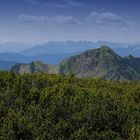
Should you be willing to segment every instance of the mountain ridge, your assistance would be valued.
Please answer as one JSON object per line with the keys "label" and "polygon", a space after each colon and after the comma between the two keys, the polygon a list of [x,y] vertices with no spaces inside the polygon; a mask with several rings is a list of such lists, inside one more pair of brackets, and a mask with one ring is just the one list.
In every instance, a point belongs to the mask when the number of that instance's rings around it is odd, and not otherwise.
{"label": "mountain ridge", "polygon": [[[51,41],[41,45],[37,45],[33,47],[30,46],[29,49],[25,49],[24,50],[19,52],[19,50],[20,49],[23,48],[21,43],[21,47],[19,43],[17,46],[13,47],[13,42],[10,47],[10,41],[8,45],[10,48],[11,49],[7,49],[7,52],[1,52],[2,47],[1,49],[0,47],[0,59],[4,60],[5,61],[15,61],[19,63],[30,63],[33,61],[40,61],[44,63],[57,65],[64,59],[75,55],[83,52],[89,49],[94,49],[99,47],[97,46],[101,46],[104,45],[108,46],[116,52],[121,56],[123,57],[128,55],[131,54],[136,57],[140,57],[140,45],[136,44],[118,43],[109,42],[105,41],[92,42],[88,41]],[[19,49],[15,48],[19,47]],[[5,46],[4,44],[3,48]],[[27,45],[25,48],[27,47],[28,48]],[[12,53],[11,51],[12,48]],[[1,47],[1,43],[0,46]]]}
{"label": "mountain ridge", "polygon": [[[126,57],[122,57],[116,53],[110,48],[106,46],[103,46],[97,49],[91,49],[84,52],[78,55],[74,56],[71,57],[64,60],[60,63],[60,67],[59,72],[62,74],[67,74],[71,72],[72,72],[78,76],[79,77],[85,78],[94,77],[98,77],[106,79],[121,80],[134,80],[140,79],[140,58],[135,58],[129,59]],[[137,65],[135,65],[135,62],[137,62]]]}
{"label": "mountain ridge", "polygon": [[45,64],[39,61],[34,62],[36,61],[33,62],[28,64],[23,63],[21,64],[17,64],[13,66],[12,65],[11,71],[13,71],[17,73],[23,74],[24,73],[30,73],[30,74],[38,72],[46,72],[50,74],[58,73],[58,66],[54,65],[51,65]]}
{"label": "mountain ridge", "polygon": [[25,50],[20,52],[20,54],[27,55],[27,56],[40,55],[44,54],[45,51],[45,54],[61,54],[63,52],[64,54],[69,53],[80,53],[85,51],[89,49],[92,49],[97,48],[104,45],[106,46],[110,46],[113,50],[122,56],[125,56],[131,54],[137,57],[140,57],[140,44],[136,43],[132,44],[124,43],[120,43],[105,41],[99,41],[95,42],[89,41],[50,41],[46,43],[41,45],[37,45]]}

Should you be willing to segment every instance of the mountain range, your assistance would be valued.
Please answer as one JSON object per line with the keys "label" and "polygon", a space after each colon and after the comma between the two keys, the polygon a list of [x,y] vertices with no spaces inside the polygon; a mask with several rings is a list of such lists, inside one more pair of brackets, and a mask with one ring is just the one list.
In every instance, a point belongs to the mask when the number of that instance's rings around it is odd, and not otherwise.
{"label": "mountain range", "polygon": [[85,51],[89,49],[99,48],[97,47],[101,46],[109,46],[111,48],[120,55],[123,56],[125,56],[131,54],[137,57],[140,57],[140,44],[136,43],[134,44],[122,43],[118,43],[103,41],[94,42],[86,41],[55,41],[51,41],[42,45],[37,45],[33,47],[20,52],[20,54],[24,55],[29,56],[46,55],[70,54],[77,54]]}
{"label": "mountain range", "polygon": [[7,70],[7,66],[5,65],[1,66],[2,62],[7,62],[15,64],[15,62],[18,63],[30,63],[34,61],[40,61],[43,63],[51,64],[55,65],[59,65],[59,63],[63,60],[67,58],[81,53],[89,49],[94,49],[104,45],[104,46],[108,46],[121,56],[123,57],[128,55],[130,54],[136,57],[140,57],[140,43],[131,44],[125,43],[116,43],[104,41],[93,42],[87,41],[52,41],[45,43],[45,44],[33,46],[29,44],[12,42],[2,43],[0,43],[0,60],[2,61],[0,65],[0,69],[6,68]]}
{"label": "mountain range", "polygon": [[16,53],[9,53],[5,52],[7,53],[0,53],[0,60],[7,61],[11,61],[15,62],[15,61],[19,63],[31,63],[33,61],[40,61],[44,63],[51,64],[55,64],[55,65],[59,64],[62,60],[70,56],[77,54],[78,53],[73,54],[75,53],[71,54],[72,53],[66,54],[53,54],[55,55],[50,54],[46,54],[31,56],[27,56],[22,54]]}

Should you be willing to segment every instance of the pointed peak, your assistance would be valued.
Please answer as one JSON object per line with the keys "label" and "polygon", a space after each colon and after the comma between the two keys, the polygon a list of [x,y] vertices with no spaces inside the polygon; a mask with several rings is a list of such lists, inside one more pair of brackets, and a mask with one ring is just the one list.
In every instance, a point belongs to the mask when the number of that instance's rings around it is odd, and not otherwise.
{"label": "pointed peak", "polygon": [[124,58],[129,59],[135,59],[137,57],[131,56],[133,55],[129,55]]}
{"label": "pointed peak", "polygon": [[112,49],[107,46],[101,46],[100,49],[105,50],[110,50]]}
{"label": "pointed peak", "polygon": [[130,58],[136,58],[132,55],[127,56]]}

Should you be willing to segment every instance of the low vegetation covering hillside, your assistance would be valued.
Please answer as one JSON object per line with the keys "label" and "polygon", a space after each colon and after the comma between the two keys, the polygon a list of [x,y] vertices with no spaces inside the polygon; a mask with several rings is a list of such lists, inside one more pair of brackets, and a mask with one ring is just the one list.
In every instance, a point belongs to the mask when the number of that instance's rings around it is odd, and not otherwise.
{"label": "low vegetation covering hillside", "polygon": [[118,82],[120,81],[109,81],[98,79],[81,79],[77,78],[72,74],[66,76],[60,75],[42,73],[28,74],[16,74],[13,72],[0,72],[0,139],[5,140],[75,140],[140,140],[140,82],[138,81]]}

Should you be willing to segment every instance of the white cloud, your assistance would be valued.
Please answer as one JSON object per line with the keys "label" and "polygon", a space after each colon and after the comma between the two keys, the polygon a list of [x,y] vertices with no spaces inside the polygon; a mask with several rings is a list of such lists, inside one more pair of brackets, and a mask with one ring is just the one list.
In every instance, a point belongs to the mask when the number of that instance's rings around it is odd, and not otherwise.
{"label": "white cloud", "polygon": [[27,15],[22,15],[18,16],[18,18],[19,20],[24,22],[27,23],[32,23],[45,24],[54,23],[59,24],[57,23],[62,24],[76,24],[79,22],[72,16],[64,16],[60,15],[52,17],[43,16],[39,16]]}
{"label": "white cloud", "polygon": [[96,12],[92,12],[87,18],[88,21],[95,24],[100,25],[133,25],[133,23],[128,21],[122,17],[115,13],[109,12],[100,12],[102,13]]}
{"label": "white cloud", "polygon": [[52,17],[44,16],[27,15],[19,15],[18,18],[21,21],[25,23],[40,24],[77,24],[90,25],[94,26],[93,25],[101,27],[100,29],[105,29],[107,27],[118,27],[133,26],[134,24],[133,22],[129,21],[115,13],[107,12],[100,12],[102,13],[96,12],[92,12],[89,16],[88,14],[86,19],[84,18],[79,20],[72,16],[57,15]]}
{"label": "white cloud", "polygon": [[66,16],[58,15],[60,16],[52,17],[50,20],[53,22],[60,23],[64,23],[73,24],[78,23],[76,19],[74,17],[70,16]]}

